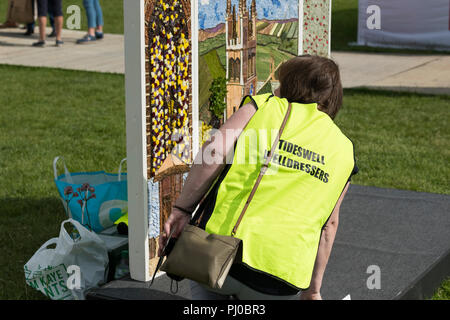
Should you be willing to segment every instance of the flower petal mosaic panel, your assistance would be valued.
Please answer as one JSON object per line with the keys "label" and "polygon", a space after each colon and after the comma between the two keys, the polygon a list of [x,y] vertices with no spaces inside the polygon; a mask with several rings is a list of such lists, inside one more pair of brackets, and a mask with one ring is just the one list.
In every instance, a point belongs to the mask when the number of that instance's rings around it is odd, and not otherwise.
{"label": "flower petal mosaic panel", "polygon": [[179,157],[189,163],[191,158],[190,147],[190,125],[189,116],[191,108],[191,51],[190,34],[184,1],[178,0],[169,1],[157,0],[153,2],[153,9],[147,22],[148,40],[148,69],[150,86],[148,94],[150,117],[147,130],[148,134],[147,138],[149,162],[149,178],[153,177],[168,155],[174,148]]}
{"label": "flower petal mosaic panel", "polygon": [[305,54],[318,55],[328,57],[330,42],[329,44],[330,21],[330,0],[304,0],[303,25],[303,53]]}
{"label": "flower petal mosaic panel", "polygon": [[192,67],[191,20],[191,0],[144,0],[145,20],[146,90],[146,123],[148,198],[150,259],[156,257],[157,241],[161,228],[168,216],[172,205],[180,191],[184,175],[178,174],[170,177],[160,182],[154,182],[153,179],[169,154],[174,153],[187,164],[192,162]]}

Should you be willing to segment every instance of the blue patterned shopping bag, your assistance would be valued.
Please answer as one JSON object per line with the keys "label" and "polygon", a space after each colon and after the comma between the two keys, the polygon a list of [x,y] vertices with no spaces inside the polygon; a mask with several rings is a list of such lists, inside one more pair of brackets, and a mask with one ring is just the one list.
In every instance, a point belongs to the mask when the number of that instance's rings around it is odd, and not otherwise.
{"label": "blue patterned shopping bag", "polygon": [[[106,173],[105,171],[91,172],[84,172],[70,173],[66,166],[62,157],[56,157],[53,162],[55,183],[69,218],[72,218],[88,228],[96,232],[100,232],[114,225],[114,222],[127,213],[128,209],[127,198],[127,174],[121,172],[124,159],[120,162],[118,174]],[[60,159],[63,161],[65,173],[58,176],[57,168],[57,164]]]}

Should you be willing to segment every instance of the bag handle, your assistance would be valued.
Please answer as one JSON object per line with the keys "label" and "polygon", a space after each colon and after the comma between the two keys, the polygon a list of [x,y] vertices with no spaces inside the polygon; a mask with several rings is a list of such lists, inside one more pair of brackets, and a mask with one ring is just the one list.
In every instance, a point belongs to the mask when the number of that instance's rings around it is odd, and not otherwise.
{"label": "bag handle", "polygon": [[60,239],[57,238],[53,238],[51,239],[46,242],[37,250],[35,254],[37,254],[37,253],[42,251],[48,248],[48,246],[52,245],[53,244],[57,245],[58,244],[58,240]]}
{"label": "bag handle", "polygon": [[244,215],[247,210],[252,199],[260,183],[268,168],[269,164],[273,157],[276,148],[287,123],[290,114],[292,109],[291,103],[289,103],[288,109],[285,116],[276,138],[268,155],[265,162],[261,168],[259,175],[248,198],[240,215],[230,235],[234,237],[241,222]]}
{"label": "bag handle", "polygon": [[56,156],[53,162],[53,168],[55,181],[56,180],[58,179],[57,166],[57,161],[58,163],[59,159],[62,159],[64,167],[65,173],[66,178],[67,176],[67,181],[71,184],[73,184],[73,180],[69,171],[66,166],[64,157],[60,156]]}
{"label": "bag handle", "polygon": [[74,241],[67,231],[66,227],[65,229],[66,224],[70,224],[77,230],[79,235],[80,235],[80,238],[82,238],[82,228],[80,228],[81,224],[80,224],[76,221],[72,219],[67,219],[69,220],[66,220],[61,223],[60,234],[66,241],[70,242],[74,242]]}
{"label": "bag handle", "polygon": [[121,180],[122,166],[125,161],[127,161],[127,158],[125,158],[121,160],[118,171],[118,181],[120,182]]}
{"label": "bag handle", "polygon": [[75,242],[74,241],[67,231],[65,227],[66,224],[71,224],[77,230],[79,234],[80,240],[86,239],[90,237],[94,237],[98,240],[102,242],[104,242],[101,238],[96,235],[95,232],[89,230],[79,222],[77,220],[71,219],[67,219],[61,223],[61,228],[60,233],[66,240],[70,242]]}

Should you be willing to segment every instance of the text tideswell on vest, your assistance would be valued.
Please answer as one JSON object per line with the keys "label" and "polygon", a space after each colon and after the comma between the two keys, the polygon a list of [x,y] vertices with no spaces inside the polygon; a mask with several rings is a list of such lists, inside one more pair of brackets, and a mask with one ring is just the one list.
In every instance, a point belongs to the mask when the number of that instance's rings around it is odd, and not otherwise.
{"label": "text tideswell on vest", "polygon": [[[305,163],[280,154],[274,153],[273,158],[271,162],[282,166],[296,170],[302,171],[319,180],[327,184],[331,175],[317,166],[309,163]],[[279,143],[278,149],[289,153],[296,156],[301,159],[303,159],[320,164],[325,165],[325,158],[324,156],[310,150],[305,149],[300,146],[294,144],[284,140],[280,140]],[[267,158],[268,152],[266,149],[264,156],[265,160]]]}

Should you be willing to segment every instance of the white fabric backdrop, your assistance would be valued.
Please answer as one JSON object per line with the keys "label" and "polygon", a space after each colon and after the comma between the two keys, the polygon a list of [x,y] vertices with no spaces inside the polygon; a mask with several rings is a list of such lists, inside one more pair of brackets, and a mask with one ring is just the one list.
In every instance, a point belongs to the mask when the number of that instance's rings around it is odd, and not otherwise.
{"label": "white fabric backdrop", "polygon": [[[428,49],[450,50],[450,0],[359,0],[358,44],[362,45],[386,47]],[[367,20],[372,14],[367,12],[367,8],[372,5],[376,5],[380,7],[381,11],[380,15],[381,19],[380,29],[370,30],[367,25]]]}

